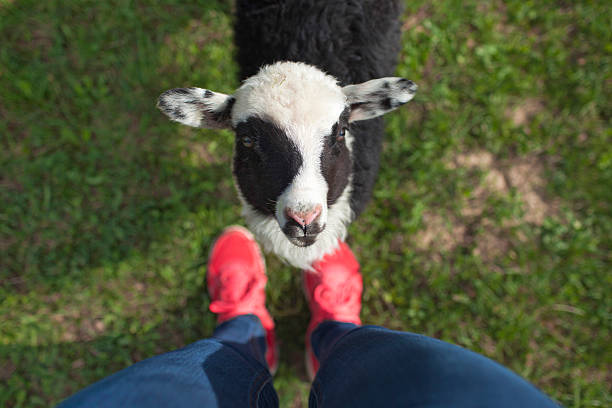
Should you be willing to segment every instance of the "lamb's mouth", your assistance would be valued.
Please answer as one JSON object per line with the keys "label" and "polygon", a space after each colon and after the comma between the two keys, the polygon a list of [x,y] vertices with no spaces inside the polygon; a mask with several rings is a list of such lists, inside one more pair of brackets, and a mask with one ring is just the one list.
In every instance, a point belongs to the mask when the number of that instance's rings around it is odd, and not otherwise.
{"label": "lamb's mouth", "polygon": [[303,235],[305,236],[291,237],[287,237],[292,244],[299,247],[307,247],[315,243],[316,241],[317,235]]}
{"label": "lamb's mouth", "polygon": [[286,222],[282,229],[282,231],[290,242],[297,247],[307,247],[313,245],[316,241],[318,236],[325,228],[325,224],[321,225],[317,223],[312,224],[304,227],[299,225],[292,220]]}

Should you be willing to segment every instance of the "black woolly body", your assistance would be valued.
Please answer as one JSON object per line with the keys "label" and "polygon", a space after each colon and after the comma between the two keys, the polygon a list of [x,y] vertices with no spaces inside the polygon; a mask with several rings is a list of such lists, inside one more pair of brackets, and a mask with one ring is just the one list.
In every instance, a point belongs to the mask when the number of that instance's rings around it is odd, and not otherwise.
{"label": "black woolly body", "polygon": [[[238,0],[236,6],[235,40],[238,50],[237,55],[241,81],[256,74],[261,66],[280,61],[291,61],[304,62],[315,66],[338,79],[341,86],[360,83],[373,79],[393,75],[400,47],[400,24],[401,6],[399,0]],[[356,216],[362,212],[370,198],[378,171],[384,128],[383,118],[351,123],[350,132],[355,138],[353,145],[353,190],[351,198],[351,207]]]}

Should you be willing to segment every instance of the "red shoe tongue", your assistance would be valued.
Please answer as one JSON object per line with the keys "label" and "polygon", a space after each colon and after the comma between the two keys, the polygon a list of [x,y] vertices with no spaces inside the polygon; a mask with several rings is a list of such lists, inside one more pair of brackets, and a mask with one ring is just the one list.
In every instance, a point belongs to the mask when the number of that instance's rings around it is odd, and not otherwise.
{"label": "red shoe tongue", "polygon": [[250,292],[265,288],[267,278],[265,275],[261,277],[249,276],[245,276],[250,269],[241,263],[234,263],[225,266],[219,273],[220,278],[215,286],[215,297],[225,300],[233,300],[238,301]]}

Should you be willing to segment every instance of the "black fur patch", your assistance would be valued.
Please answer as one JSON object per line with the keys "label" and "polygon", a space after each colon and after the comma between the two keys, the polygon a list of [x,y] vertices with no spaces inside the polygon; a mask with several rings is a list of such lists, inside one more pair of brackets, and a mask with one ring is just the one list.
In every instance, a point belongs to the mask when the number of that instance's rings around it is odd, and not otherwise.
{"label": "black fur patch", "polygon": [[402,78],[397,81],[397,84],[401,84],[402,86],[401,90],[407,90],[411,92],[412,93],[416,93],[418,86],[412,81],[405,78]]}
{"label": "black fur patch", "polygon": [[166,100],[161,97],[158,100],[158,105],[159,109],[165,112],[169,112],[168,106],[167,105],[165,101]]}
{"label": "black fur patch", "polygon": [[205,111],[203,114],[209,116],[208,120],[216,123],[225,125],[229,127],[231,119],[231,114],[233,106],[236,101],[233,96],[228,98],[227,102],[224,105],[222,110],[210,112]]}
{"label": "black fur patch", "polygon": [[390,110],[394,107],[394,103],[392,98],[386,97],[388,98],[384,98],[381,102],[381,106],[383,109],[384,110]]}
{"label": "black fur patch", "polygon": [[380,105],[375,101],[371,101],[369,102],[359,102],[351,104],[350,108],[353,110],[358,108],[366,112],[371,112],[376,113],[379,109],[380,111]]}
{"label": "black fur patch", "polygon": [[[253,117],[238,124],[235,130],[236,134],[236,144],[233,171],[242,194],[248,203],[262,214],[274,216],[275,212],[276,201],[280,195],[292,181],[302,165],[303,159],[297,147],[287,136],[284,131],[272,123],[258,118]],[[247,147],[242,144],[242,139],[247,135],[253,142],[252,147]]]}
{"label": "black fur patch", "polygon": [[178,119],[185,119],[186,117],[186,116],[180,108],[175,108],[173,111],[173,116]]}
{"label": "black fur patch", "polygon": [[[389,111],[394,109],[404,104],[406,102],[401,102],[397,99],[387,96],[389,94],[385,91],[377,91],[368,95],[368,101],[359,102],[351,104],[351,109],[359,109],[366,112],[379,113],[382,111]],[[387,82],[381,88],[388,88],[389,86]]]}
{"label": "black fur patch", "polygon": [[407,102],[402,102],[399,100],[394,98],[388,97],[387,97],[383,99],[381,103],[381,107],[385,110],[391,110],[396,108],[402,105]]}
{"label": "black fur patch", "polygon": [[366,102],[357,102],[350,105],[351,110],[353,109],[360,108],[367,109],[367,105],[370,105],[370,103]]}
{"label": "black fur patch", "polygon": [[327,204],[329,206],[333,205],[341,195],[348,183],[352,163],[349,150],[347,148],[345,139],[338,140],[339,132],[344,128],[348,128],[348,117],[350,112],[347,107],[340,116],[339,121],[333,125],[330,135],[326,138],[321,156],[321,171],[328,185]]}

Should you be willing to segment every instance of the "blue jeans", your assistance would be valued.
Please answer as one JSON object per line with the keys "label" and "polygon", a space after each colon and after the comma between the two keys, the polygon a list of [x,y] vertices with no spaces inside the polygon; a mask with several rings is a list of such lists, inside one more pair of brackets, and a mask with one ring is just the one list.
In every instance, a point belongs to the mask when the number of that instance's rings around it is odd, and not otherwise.
{"label": "blue jeans", "polygon": [[[321,364],[311,390],[309,405],[313,407],[471,407],[559,407],[554,402],[533,386],[506,368],[480,355],[457,346],[420,335],[394,331],[375,326],[357,326],[353,324],[329,321],[322,323],[312,334],[312,346]],[[278,407],[278,399],[265,362],[265,332],[256,316],[246,315],[230,320],[218,326],[211,338],[199,341],[181,349],[147,359],[131,366],[88,387],[61,403],[61,407]]]}

